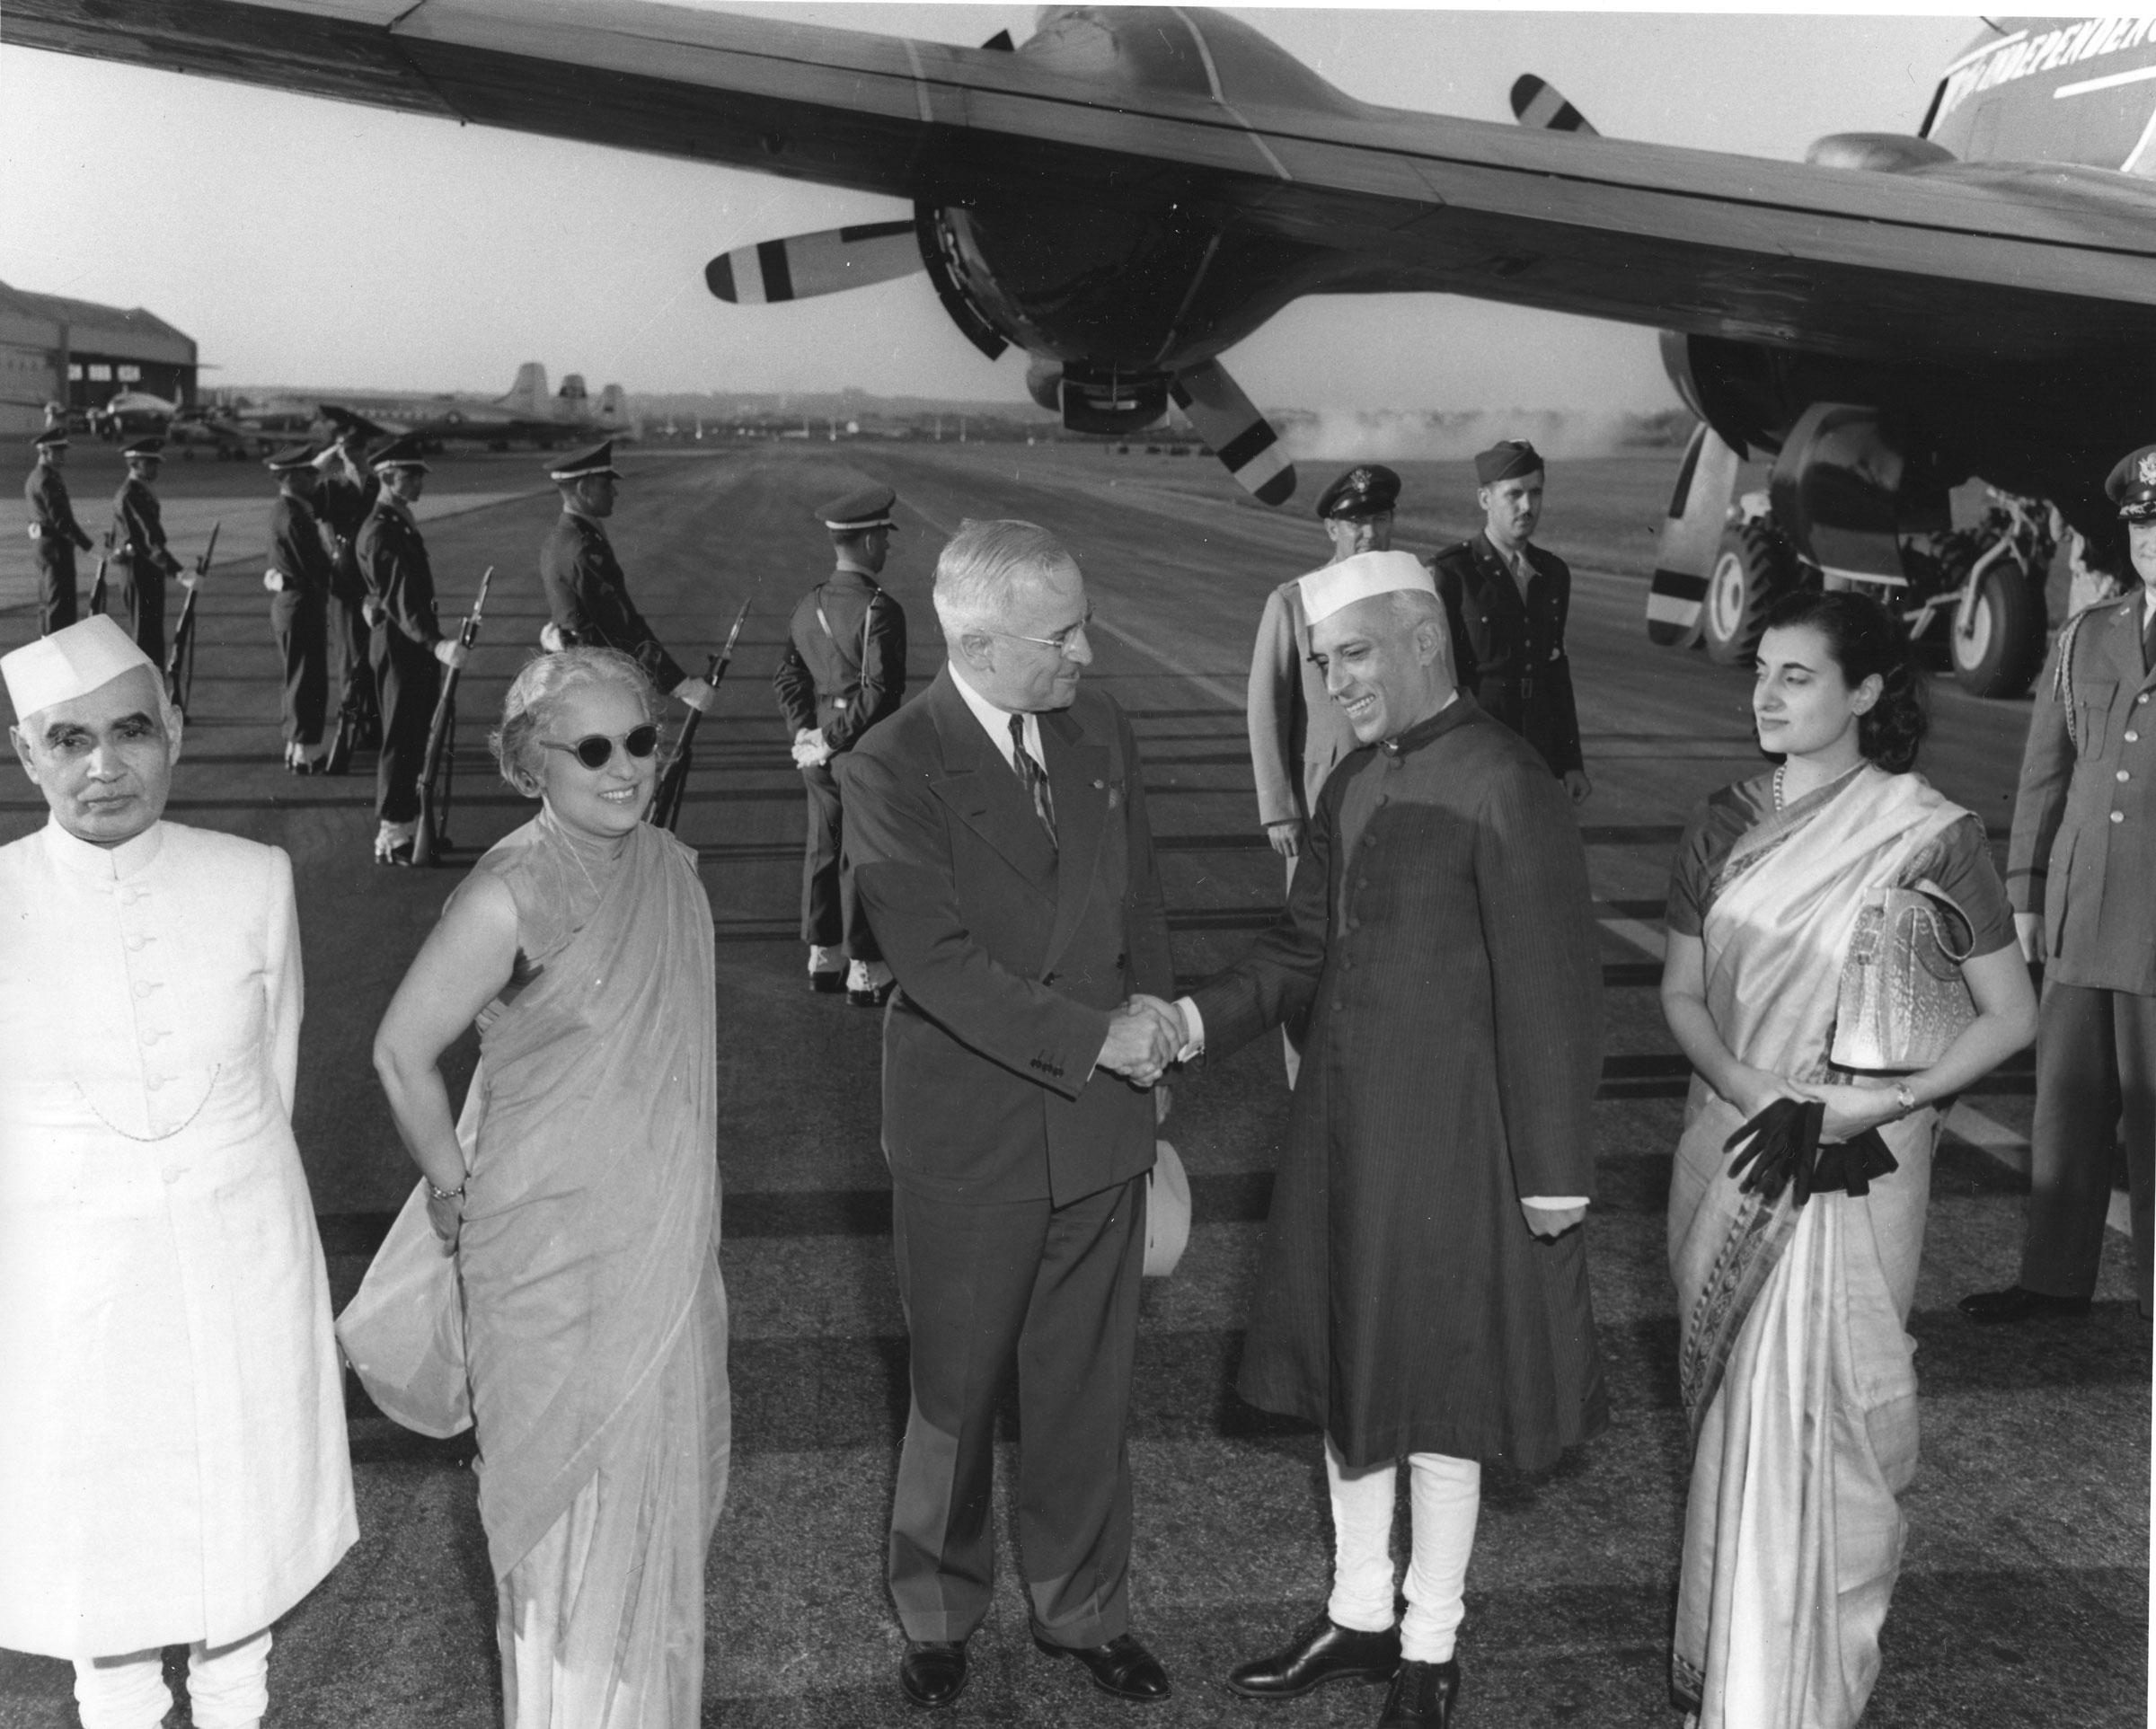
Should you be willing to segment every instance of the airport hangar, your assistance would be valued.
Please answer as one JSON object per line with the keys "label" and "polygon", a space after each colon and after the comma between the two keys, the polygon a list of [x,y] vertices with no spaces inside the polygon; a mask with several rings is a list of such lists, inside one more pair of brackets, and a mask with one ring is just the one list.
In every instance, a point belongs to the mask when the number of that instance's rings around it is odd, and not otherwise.
{"label": "airport hangar", "polygon": [[28,436],[46,425],[45,404],[59,401],[74,413],[100,409],[122,391],[138,391],[185,406],[195,401],[199,367],[197,342],[144,308],[123,309],[62,296],[29,293],[0,282],[0,437]]}

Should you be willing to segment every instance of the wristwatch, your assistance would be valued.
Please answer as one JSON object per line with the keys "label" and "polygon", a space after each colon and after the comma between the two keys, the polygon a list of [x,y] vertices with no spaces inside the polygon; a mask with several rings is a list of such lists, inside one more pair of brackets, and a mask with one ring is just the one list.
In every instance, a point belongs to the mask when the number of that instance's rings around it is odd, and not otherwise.
{"label": "wristwatch", "polygon": [[1906,1116],[1919,1107],[1919,1102],[1906,1081],[1897,1082],[1893,1089],[1899,1116]]}

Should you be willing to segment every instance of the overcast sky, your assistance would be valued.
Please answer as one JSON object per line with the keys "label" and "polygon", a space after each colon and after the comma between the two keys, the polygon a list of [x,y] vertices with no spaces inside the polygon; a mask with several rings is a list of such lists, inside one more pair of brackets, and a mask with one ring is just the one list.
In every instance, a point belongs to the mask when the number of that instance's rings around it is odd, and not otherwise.
{"label": "overcast sky", "polygon": [[[958,336],[922,277],[785,308],[735,308],[711,299],[701,277],[710,256],[756,239],[906,213],[896,202],[699,165],[0,47],[0,279],[20,287],[151,309],[199,340],[205,383],[505,392],[522,360],[637,391],[863,389],[959,398],[1022,399],[1022,357],[987,362]],[[1611,136],[1792,159],[1827,131],[1914,129],[1941,68],[1981,28],[1974,18],[1250,8],[1238,13],[1354,97],[1393,106],[1507,121],[1507,91],[1520,71],[1539,71]],[[1226,357],[1259,403],[1321,408],[1657,408],[1674,403],[1648,332],[1431,296],[1312,298],[1293,305]],[[1005,28],[1022,41],[1035,9],[1001,4],[764,4],[722,8],[972,45]]]}

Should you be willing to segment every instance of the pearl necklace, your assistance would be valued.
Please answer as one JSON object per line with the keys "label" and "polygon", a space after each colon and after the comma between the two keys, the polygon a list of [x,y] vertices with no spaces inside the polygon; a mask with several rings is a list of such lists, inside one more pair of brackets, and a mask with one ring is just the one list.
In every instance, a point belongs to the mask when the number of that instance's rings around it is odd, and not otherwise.
{"label": "pearl necklace", "polygon": [[1772,782],[1772,795],[1774,809],[1779,813],[1783,809],[1786,767],[1786,763],[1778,766],[1774,773]]}

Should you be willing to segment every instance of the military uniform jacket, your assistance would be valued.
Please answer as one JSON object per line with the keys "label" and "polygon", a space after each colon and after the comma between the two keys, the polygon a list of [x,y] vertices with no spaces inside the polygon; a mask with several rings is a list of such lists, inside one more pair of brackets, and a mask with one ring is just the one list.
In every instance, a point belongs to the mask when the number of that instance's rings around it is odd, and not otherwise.
{"label": "military uniform jacket", "polygon": [[835,760],[859,895],[897,984],[884,1026],[883,1143],[895,1184],[937,1201],[999,1203],[1048,1198],[1060,1206],[1137,1177],[1154,1162],[1153,1097],[1095,1063],[1115,1011],[1134,991],[1171,995],[1173,966],[1137,751],[1128,721],[1111,698],[1082,686],[1073,707],[1039,715],[1039,735],[1056,814],[1057,843],[1050,844],[1025,788],[956,688],[948,666],[923,693]]}
{"label": "military uniform jacket", "polygon": [[74,516],[70,497],[60,471],[49,463],[40,462],[34,465],[25,482],[24,496],[30,513],[30,535],[33,541],[53,540],[69,542],[86,551],[93,543]]}
{"label": "military uniform jacket", "polygon": [[2144,591],[2138,587],[2129,595],[2087,609],[2062,629],[2035,702],[2018,791],[2010,844],[2007,890],[2015,911],[2044,914],[2049,980],[2091,988],[2156,996],[2156,680],[2141,664]]}
{"label": "military uniform jacket", "polygon": [[1321,1425],[1354,1468],[1427,1451],[1538,1469],[1604,1425],[1608,1406],[1590,1311],[1583,1231],[1544,1242],[1527,1229],[1521,1197],[1595,1194],[1593,1109],[1604,1036],[1603,984],[1584,850],[1566,797],[1524,741],[1462,698],[1383,747],[1357,750],[1329,779],[1311,822],[1283,915],[1241,961],[1193,992],[1212,1062],[1283,1022],[1310,1017],[1237,1385],[1251,1404]]}
{"label": "military uniform jacket", "polygon": [[1324,674],[1310,657],[1309,631],[1298,578],[1278,587],[1268,598],[1255,640],[1246,696],[1246,717],[1261,825],[1306,818],[1315,807],[1320,791],[1335,765],[1358,746],[1352,728],[1326,688]]}
{"label": "military uniform jacket", "polygon": [[269,565],[286,578],[283,593],[325,597],[332,587],[335,571],[324,543],[320,519],[307,500],[289,494],[280,494],[271,511]]}
{"label": "military uniform jacket", "polygon": [[429,650],[443,637],[437,618],[437,601],[429,559],[418,528],[394,502],[384,495],[361,525],[355,550],[369,596],[382,608],[383,621],[393,635]]}
{"label": "military uniform jacket", "polygon": [[791,731],[819,730],[835,753],[848,751],[869,728],[897,710],[904,694],[906,674],[906,623],[903,610],[867,574],[844,565],[797,605],[790,625],[789,640],[773,678],[773,686]]}
{"label": "military uniform jacket", "polygon": [[672,692],[687,675],[667,654],[629,596],[625,577],[603,526],[597,521],[564,510],[557,519],[541,551],[541,576],[552,622],[567,646],[605,646],[631,655],[643,663],[662,692]]}
{"label": "military uniform jacket", "polygon": [[357,563],[356,544],[357,534],[380,494],[379,481],[370,475],[358,481],[338,475],[325,475],[318,491],[315,510],[329,545],[333,566],[332,592],[340,600],[355,604],[365,596],[366,586]]}
{"label": "military uniform jacket", "polygon": [[1560,558],[1530,543],[1524,551],[1534,574],[1524,596],[1511,570],[1483,532],[1437,554],[1431,569],[1448,614],[1459,683],[1490,714],[1528,739],[1556,775],[1584,768],[1577,718],[1564,638],[1569,606],[1569,569]]}
{"label": "military uniform jacket", "polygon": [[147,486],[131,475],[123,481],[114,498],[113,556],[116,561],[135,563],[154,568],[173,577],[181,573],[181,564],[167,547],[159,502]]}

